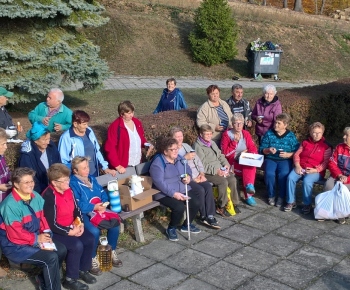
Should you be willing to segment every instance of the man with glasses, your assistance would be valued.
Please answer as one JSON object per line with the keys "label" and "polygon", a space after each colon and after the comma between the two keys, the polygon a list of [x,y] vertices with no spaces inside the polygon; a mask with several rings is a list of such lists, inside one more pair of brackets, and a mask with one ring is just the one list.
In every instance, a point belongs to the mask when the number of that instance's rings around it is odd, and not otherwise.
{"label": "man with glasses", "polygon": [[62,91],[57,88],[53,88],[48,93],[46,101],[39,104],[27,115],[29,119],[32,124],[37,121],[42,123],[47,127],[50,132],[55,132],[66,131],[71,127],[72,123],[72,111],[62,103],[64,99],[64,95]]}
{"label": "man with glasses", "polygon": [[244,117],[244,129],[250,128],[252,126],[251,113],[250,105],[248,100],[244,99],[243,98],[243,87],[239,84],[234,84],[232,87],[232,96],[227,100],[226,101],[230,107],[233,114],[237,113],[241,113]]}

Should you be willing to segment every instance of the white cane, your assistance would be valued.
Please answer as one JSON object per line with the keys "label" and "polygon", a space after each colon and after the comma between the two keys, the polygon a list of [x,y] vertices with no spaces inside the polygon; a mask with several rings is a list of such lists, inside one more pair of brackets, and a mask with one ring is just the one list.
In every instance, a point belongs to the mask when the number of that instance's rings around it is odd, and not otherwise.
{"label": "white cane", "polygon": [[[185,185],[186,201],[186,215],[187,219],[188,235],[188,240],[190,240],[190,223],[189,210],[189,206],[188,191],[187,182]],[[187,167],[187,160],[185,159],[183,160],[184,168],[184,173],[187,179],[186,165]]]}

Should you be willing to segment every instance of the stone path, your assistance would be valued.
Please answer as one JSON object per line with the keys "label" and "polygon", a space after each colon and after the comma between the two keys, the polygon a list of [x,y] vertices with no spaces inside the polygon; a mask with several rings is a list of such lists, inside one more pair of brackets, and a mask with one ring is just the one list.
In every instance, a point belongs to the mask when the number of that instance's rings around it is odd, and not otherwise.
{"label": "stone path", "polygon": [[[217,80],[202,78],[176,78],[178,87],[182,89],[185,88],[207,88],[210,84],[215,84],[222,88],[231,88],[234,83],[240,83],[245,88],[262,88],[265,84],[270,83],[278,87],[288,88],[308,86],[318,84],[315,82],[296,82],[292,83],[288,82],[269,80],[265,79],[262,81],[251,81],[251,79],[243,78],[236,81],[231,79],[221,80]],[[115,76],[115,77],[108,79],[104,82],[104,89],[116,90],[131,89],[154,89],[165,88],[166,77],[146,77],[124,76]],[[81,83],[76,83],[71,86],[65,88],[65,90],[76,90],[82,87]]]}
{"label": "stone path", "polygon": [[[114,268],[97,278],[97,284],[89,286],[91,290],[114,289],[132,290],[155,289],[192,290],[226,289],[306,289],[310,290],[343,289],[350,289],[350,260],[348,256],[350,252],[350,224],[340,225],[333,221],[319,222],[315,221],[312,214],[304,215],[300,214],[300,208],[286,213],[275,207],[270,207],[263,201],[257,198],[258,206],[254,208],[242,208],[242,213],[231,218],[226,219],[218,218],[222,229],[216,230],[200,225],[202,232],[192,236],[189,242],[185,233],[178,232],[179,236],[179,242],[170,242],[166,238],[158,239],[133,251],[121,249],[119,256],[124,265],[120,268]],[[22,290],[36,289],[29,280],[19,281],[14,282],[3,278],[0,282],[1,289]]]}

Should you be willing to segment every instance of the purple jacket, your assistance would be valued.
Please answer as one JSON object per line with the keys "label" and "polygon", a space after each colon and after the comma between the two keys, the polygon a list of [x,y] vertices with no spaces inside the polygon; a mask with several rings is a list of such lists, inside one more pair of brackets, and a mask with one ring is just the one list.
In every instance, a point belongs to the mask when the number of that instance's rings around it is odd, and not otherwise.
{"label": "purple jacket", "polygon": [[[264,97],[260,98],[257,102],[253,110],[252,115],[252,119],[256,121],[255,132],[256,135],[262,137],[268,130],[273,128],[275,119],[276,119],[276,116],[282,113],[282,107],[280,101],[279,101],[277,96],[276,95],[270,104],[266,106],[266,104],[264,107],[265,101]],[[264,116],[262,123],[258,123],[257,120],[258,115],[259,116]]]}

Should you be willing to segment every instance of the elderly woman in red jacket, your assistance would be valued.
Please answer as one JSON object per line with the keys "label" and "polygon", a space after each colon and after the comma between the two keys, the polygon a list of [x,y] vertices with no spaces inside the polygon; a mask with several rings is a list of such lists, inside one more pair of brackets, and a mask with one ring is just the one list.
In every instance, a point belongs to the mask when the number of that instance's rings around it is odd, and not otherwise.
{"label": "elderly woman in red jacket", "polygon": [[[134,117],[134,105],[129,101],[123,101],[118,106],[119,117],[109,126],[108,130],[107,139],[105,145],[106,158],[112,168],[114,168],[121,174],[126,172],[126,167],[140,164],[142,155],[140,149],[148,145],[144,135],[144,131],[141,121]],[[149,146],[147,154],[152,150],[153,146]]]}
{"label": "elderly woman in red jacket", "polygon": [[293,157],[294,169],[290,173],[287,180],[287,196],[286,200],[287,204],[284,208],[284,211],[288,212],[297,207],[295,201],[296,201],[295,194],[296,184],[299,180],[303,180],[303,203],[304,205],[302,209],[303,214],[308,214],[312,209],[312,194],[313,184],[318,181],[323,179],[325,174],[330,157],[332,153],[332,147],[326,141],[323,135],[325,128],[323,124],[319,122],[315,122],[309,126],[309,132],[310,136],[302,142],[299,148],[295,153]]}
{"label": "elderly woman in red jacket", "polygon": [[243,165],[239,164],[239,158],[240,154],[244,152],[253,153],[257,154],[257,149],[255,145],[249,132],[243,129],[245,120],[243,115],[240,113],[235,113],[232,118],[232,122],[233,128],[228,130],[223,133],[221,141],[221,148],[222,152],[225,156],[228,161],[234,168],[234,172],[237,176],[241,176],[243,180],[245,199],[247,204],[251,206],[256,206],[256,202],[253,196],[255,193],[254,182],[255,184],[256,167]]}

